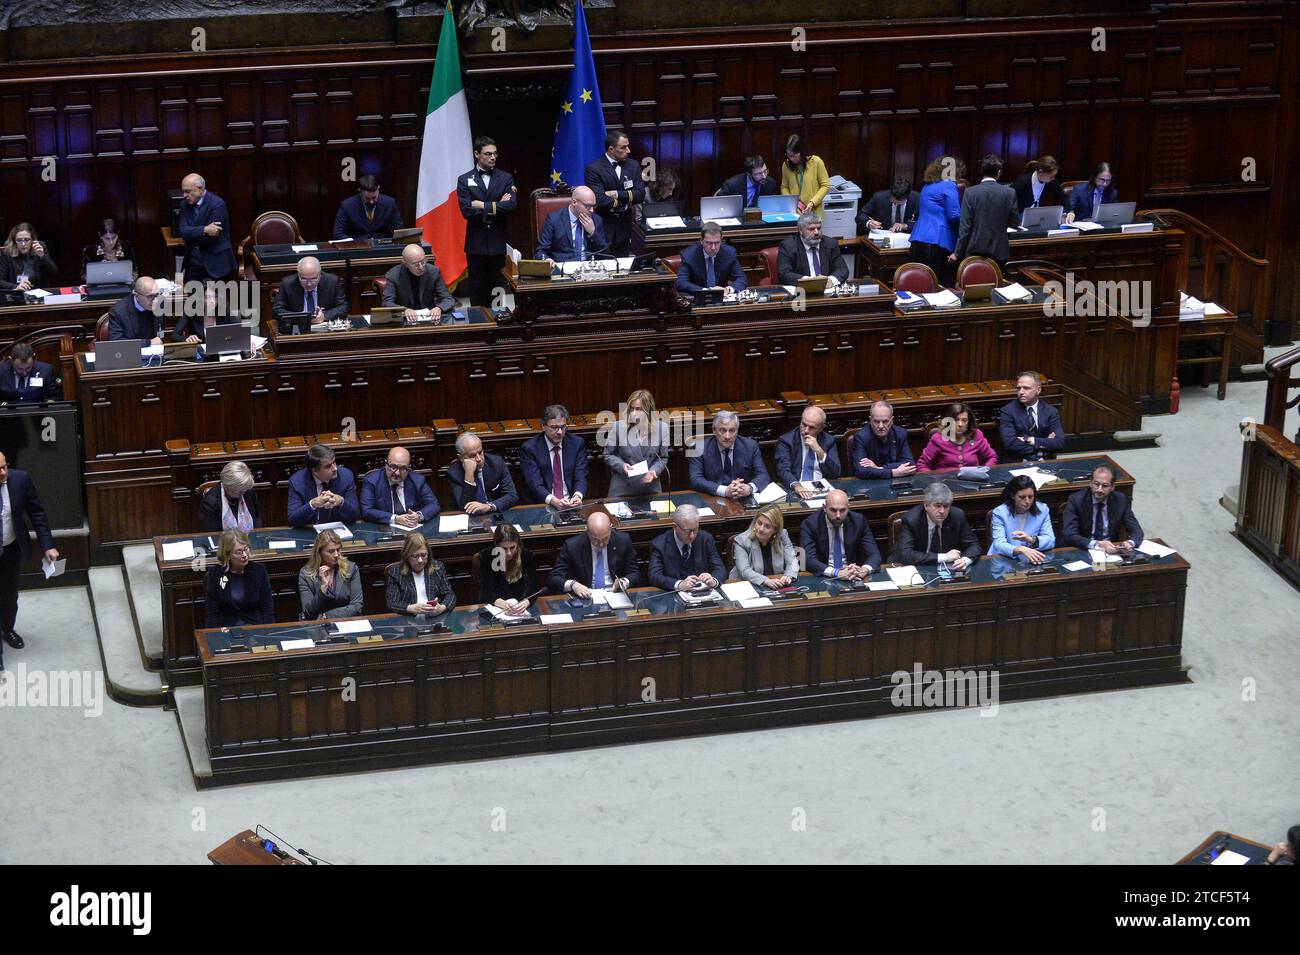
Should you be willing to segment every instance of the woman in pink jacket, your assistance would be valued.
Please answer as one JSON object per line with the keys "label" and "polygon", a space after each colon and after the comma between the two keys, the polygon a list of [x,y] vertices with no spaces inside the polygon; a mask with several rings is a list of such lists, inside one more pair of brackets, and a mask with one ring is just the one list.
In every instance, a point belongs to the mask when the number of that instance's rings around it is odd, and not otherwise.
{"label": "woman in pink jacket", "polygon": [[[974,425],[974,413],[965,403],[955,402],[948,407],[939,429],[931,435],[929,442],[917,460],[917,472],[933,471],[970,466],[989,466],[997,464],[997,456],[980,429]],[[953,435],[951,441],[945,434]]]}

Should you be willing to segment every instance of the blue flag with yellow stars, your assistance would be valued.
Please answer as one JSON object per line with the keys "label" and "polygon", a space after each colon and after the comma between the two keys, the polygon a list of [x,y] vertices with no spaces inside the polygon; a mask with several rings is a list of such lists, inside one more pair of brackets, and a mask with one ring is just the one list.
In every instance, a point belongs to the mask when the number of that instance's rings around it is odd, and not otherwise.
{"label": "blue flag with yellow stars", "polygon": [[550,181],[553,187],[562,185],[573,187],[584,184],[584,167],[604,153],[606,129],[588,33],[581,1],[575,4],[574,66],[560,109],[553,148]]}

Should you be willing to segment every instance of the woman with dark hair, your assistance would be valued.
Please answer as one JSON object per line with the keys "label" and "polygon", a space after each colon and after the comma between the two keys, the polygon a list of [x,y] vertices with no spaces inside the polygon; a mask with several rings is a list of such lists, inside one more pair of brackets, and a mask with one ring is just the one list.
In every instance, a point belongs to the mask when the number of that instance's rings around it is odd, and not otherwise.
{"label": "woman with dark hair", "polygon": [[444,565],[439,561],[430,559],[428,542],[422,533],[414,532],[406,538],[399,561],[387,568],[385,586],[387,607],[390,612],[411,615],[436,616],[453,609],[456,604],[455,594],[447,578]]}
{"label": "woman with dark hair", "polygon": [[1098,205],[1117,202],[1118,196],[1117,190],[1113,183],[1113,174],[1109,162],[1100,162],[1089,180],[1076,186],[1072,192],[1070,200],[1070,208],[1077,220],[1087,220],[1092,218]]}
{"label": "woman with dark hair", "polygon": [[535,587],[536,573],[534,558],[523,549],[520,534],[512,524],[499,524],[493,534],[493,545],[478,552],[476,559],[480,602],[494,606],[512,615],[520,615],[526,612],[530,604],[529,599],[539,588]]}
{"label": "woman with dark hair", "polygon": [[955,250],[960,223],[961,205],[957,181],[965,176],[965,164],[955,157],[946,155],[937,158],[927,165],[922,175],[923,185],[919,199],[919,212],[911,233],[911,260],[928,265],[935,273],[944,287],[954,283],[956,266],[948,261],[948,255]]}
{"label": "woman with dark hair", "polygon": [[1026,171],[1014,180],[1013,189],[1016,193],[1019,210],[1023,213],[1028,208],[1058,206],[1062,208],[1062,220],[1067,223],[1074,221],[1074,214],[1070,210],[1070,200],[1064,193],[1058,180],[1059,164],[1055,158],[1049,155],[1045,155],[1030,163]]}
{"label": "woman with dark hair", "polygon": [[0,248],[0,290],[28,291],[34,288],[58,288],[57,267],[46,246],[39,239],[32,225],[22,221],[10,229],[6,242]]}
{"label": "woman with dark hair", "polygon": [[211,628],[273,623],[275,617],[272,591],[267,570],[261,564],[252,562],[249,538],[242,530],[229,529],[220,534],[215,565],[207,568],[205,582],[205,626]]}
{"label": "woman with dark hair", "polygon": [[1015,558],[1020,557],[1039,565],[1048,559],[1043,551],[1053,549],[1056,544],[1049,507],[1037,504],[1035,484],[1027,475],[1018,475],[1009,480],[1003,490],[1002,503],[990,513],[991,543],[989,554]]}
{"label": "woman with dark hair", "polygon": [[931,436],[927,445],[916,462],[918,472],[933,471],[970,466],[991,466],[997,464],[997,455],[982,432],[976,425],[974,411],[965,402],[955,402],[948,406],[938,428]]}
{"label": "woman with dark hair", "polygon": [[808,153],[797,133],[788,138],[785,150],[786,158],[782,166],[781,195],[797,195],[796,210],[800,213],[811,211],[820,216],[823,214],[822,203],[829,191],[829,180],[824,162],[819,156]]}
{"label": "woman with dark hair", "polygon": [[99,226],[97,240],[86,245],[83,249],[83,280],[85,272],[85,265],[92,262],[113,262],[133,259],[131,243],[123,238],[117,233],[115,222],[112,218],[105,218]]}
{"label": "woman with dark hair", "polygon": [[1286,841],[1278,843],[1271,851],[1267,859],[1267,864],[1289,864],[1293,865],[1300,861],[1300,825],[1293,825],[1288,829]]}

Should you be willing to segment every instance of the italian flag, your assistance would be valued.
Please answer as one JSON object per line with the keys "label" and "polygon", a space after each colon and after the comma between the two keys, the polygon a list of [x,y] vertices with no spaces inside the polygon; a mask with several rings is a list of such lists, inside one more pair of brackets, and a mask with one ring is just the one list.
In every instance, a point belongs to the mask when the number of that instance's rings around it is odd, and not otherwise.
{"label": "italian flag", "polygon": [[467,266],[464,249],[466,224],[458,205],[456,194],[458,173],[472,163],[472,140],[465,95],[462,87],[455,16],[449,3],[442,22],[427,105],[417,191],[416,223],[423,231],[423,238],[437,255],[436,263],[446,283],[451,287],[465,274]]}

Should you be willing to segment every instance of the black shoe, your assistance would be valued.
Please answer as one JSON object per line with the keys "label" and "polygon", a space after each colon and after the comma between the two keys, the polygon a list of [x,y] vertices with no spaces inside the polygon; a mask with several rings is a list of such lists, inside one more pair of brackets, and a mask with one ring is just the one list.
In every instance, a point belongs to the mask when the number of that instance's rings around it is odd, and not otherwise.
{"label": "black shoe", "polygon": [[25,648],[25,641],[15,631],[7,631],[2,634],[4,642],[16,650]]}

